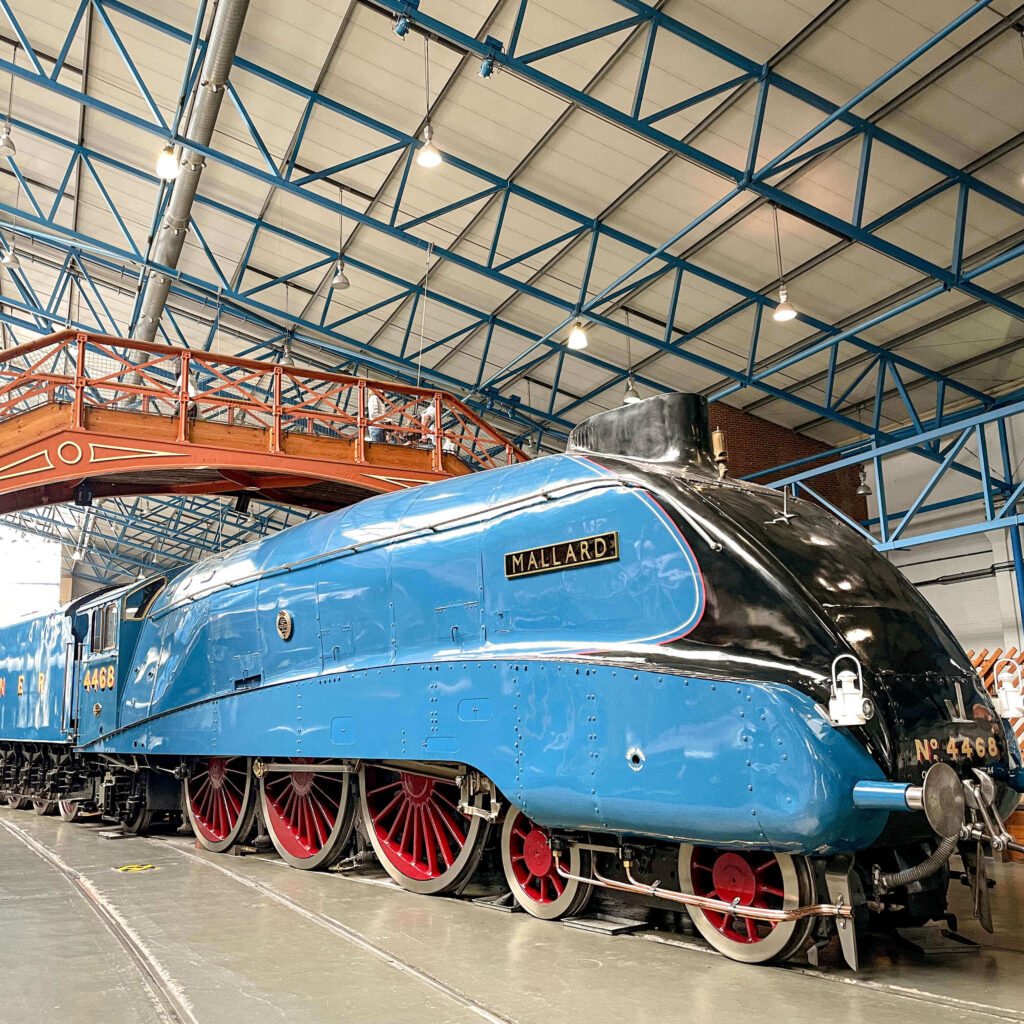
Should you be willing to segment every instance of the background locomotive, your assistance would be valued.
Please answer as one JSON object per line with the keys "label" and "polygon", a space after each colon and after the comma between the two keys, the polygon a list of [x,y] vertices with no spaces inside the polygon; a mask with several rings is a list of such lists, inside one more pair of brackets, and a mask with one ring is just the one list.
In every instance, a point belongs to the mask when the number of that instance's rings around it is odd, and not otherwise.
{"label": "background locomotive", "polygon": [[0,630],[0,786],[11,803],[98,807],[133,830],[183,806],[202,845],[216,852],[248,839],[259,812],[281,857],[300,868],[326,867],[345,853],[356,830],[402,887],[429,894],[460,890],[495,843],[517,903],[540,918],[577,913],[597,885],[686,905],[699,932],[727,955],[756,963],[783,958],[838,931],[848,959],[856,963],[855,926],[873,913],[898,925],[942,917],[955,847],[984,909],[987,894],[979,844],[1008,845],[1002,820],[1016,804],[1022,761],[1017,745],[957,642],[911,585],[863,539],[813,503],[719,476],[709,452],[706,403],[695,395],[667,395],[594,417],[574,431],[566,454],[371,499],[199,563],[185,572],[90,596],[52,615]]}

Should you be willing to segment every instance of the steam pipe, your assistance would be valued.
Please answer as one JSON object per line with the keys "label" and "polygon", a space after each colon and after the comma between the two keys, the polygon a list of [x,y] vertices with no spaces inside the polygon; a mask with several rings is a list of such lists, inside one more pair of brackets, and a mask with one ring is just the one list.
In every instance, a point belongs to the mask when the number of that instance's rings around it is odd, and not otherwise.
{"label": "steam pipe", "polygon": [[[195,100],[185,135],[189,141],[205,147],[210,145],[250,0],[220,0],[213,21]],[[177,267],[186,236],[194,200],[205,163],[203,155],[184,145],[179,160],[179,173],[173,183],[169,200],[152,248],[151,260],[172,269]],[[172,283],[170,277],[158,272],[152,272],[146,284],[138,318],[132,337],[138,340],[154,341]]]}
{"label": "steam pipe", "polygon": [[766,921],[775,923],[799,920],[807,917],[826,916],[848,918],[853,917],[853,908],[839,903],[835,904],[821,903],[781,909],[755,907],[742,904],[737,900],[730,903],[699,895],[661,888],[658,882],[650,885],[639,882],[632,876],[630,869],[626,868],[628,882],[624,883],[603,876],[595,868],[590,878],[574,874],[564,867],[560,857],[556,855],[555,860],[556,873],[563,879],[629,893],[648,895],[730,916]]}

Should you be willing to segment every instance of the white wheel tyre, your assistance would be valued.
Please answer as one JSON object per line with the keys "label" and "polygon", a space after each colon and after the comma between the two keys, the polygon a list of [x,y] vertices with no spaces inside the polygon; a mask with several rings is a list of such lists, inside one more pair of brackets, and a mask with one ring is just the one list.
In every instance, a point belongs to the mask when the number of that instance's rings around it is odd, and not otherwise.
{"label": "white wheel tyre", "polygon": [[[547,920],[578,914],[588,902],[594,887],[571,878],[565,879],[557,870],[555,860],[551,852],[549,831],[535,823],[515,807],[509,806],[501,836],[501,854],[506,880],[517,903],[534,917]],[[571,845],[562,861],[570,874],[580,877],[589,877],[591,869],[591,853]]]}
{"label": "white wheel tyre", "polygon": [[[740,906],[756,906],[774,909],[792,909],[811,902],[813,895],[812,875],[805,858],[765,851],[720,849],[682,844],[680,848],[678,862],[680,891],[732,903],[738,897]],[[787,959],[804,944],[813,925],[814,918],[774,923],[707,911],[687,905],[687,911],[700,934],[716,949],[732,959],[748,963],[763,963]]]}
{"label": "white wheel tyre", "polygon": [[[407,771],[397,771],[367,762],[359,772],[360,803],[363,825],[381,865],[396,882],[407,890],[426,895],[436,895],[461,890],[475,871],[483,852],[490,826],[478,815],[467,816],[458,810],[459,789],[454,783]],[[482,806],[483,795],[478,793],[474,800],[477,806]]]}

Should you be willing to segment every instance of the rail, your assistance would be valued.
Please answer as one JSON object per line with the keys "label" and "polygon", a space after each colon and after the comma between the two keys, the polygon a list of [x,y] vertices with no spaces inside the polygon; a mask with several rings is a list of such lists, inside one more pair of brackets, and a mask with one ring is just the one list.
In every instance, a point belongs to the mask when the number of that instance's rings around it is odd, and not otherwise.
{"label": "rail", "polygon": [[474,471],[528,460],[528,456],[462,403],[446,392],[183,348],[67,330],[0,352],[0,426],[21,414],[47,404],[71,404],[74,429],[84,430],[89,409],[114,409],[173,418],[177,423],[177,441],[188,444],[193,423],[207,421],[263,431],[267,453],[279,454],[289,433],[352,440],[355,464],[366,464],[368,445],[381,444],[432,449],[433,471],[443,472],[443,455],[454,455]]}

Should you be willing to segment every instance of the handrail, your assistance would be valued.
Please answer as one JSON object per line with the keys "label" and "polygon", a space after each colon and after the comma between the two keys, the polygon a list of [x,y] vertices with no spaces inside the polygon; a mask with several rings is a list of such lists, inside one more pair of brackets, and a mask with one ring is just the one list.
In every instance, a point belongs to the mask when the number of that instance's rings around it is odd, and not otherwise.
{"label": "handrail", "polygon": [[367,378],[67,329],[0,352],[0,423],[47,403],[71,403],[73,430],[85,430],[88,410],[107,409],[145,413],[175,419],[179,443],[190,443],[194,425],[202,420],[260,429],[266,432],[266,450],[273,455],[284,451],[289,437],[297,434],[353,440],[353,463],[366,464],[375,443],[432,449],[431,466],[436,473],[444,473],[444,455],[454,455],[474,469],[526,461],[528,456],[454,396],[436,389],[371,380]]}

